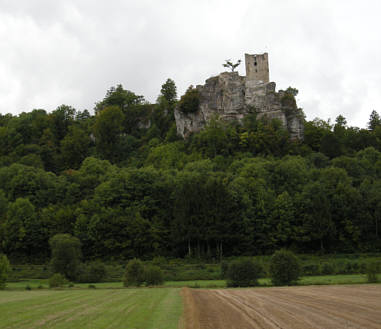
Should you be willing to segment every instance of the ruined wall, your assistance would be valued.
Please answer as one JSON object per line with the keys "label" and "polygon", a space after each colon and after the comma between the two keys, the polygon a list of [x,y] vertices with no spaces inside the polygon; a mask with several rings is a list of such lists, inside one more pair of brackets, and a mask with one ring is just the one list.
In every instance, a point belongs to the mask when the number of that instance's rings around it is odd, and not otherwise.
{"label": "ruined wall", "polygon": [[184,113],[177,108],[175,110],[175,117],[178,134],[185,138],[192,133],[200,131],[213,117],[217,117],[221,120],[228,121],[241,121],[247,115],[254,112],[257,113],[257,118],[259,119],[265,116],[270,119],[278,119],[289,132],[292,139],[303,139],[304,128],[301,110],[298,109],[294,98],[285,97],[285,91],[275,92],[276,83],[269,81],[268,62],[267,53],[260,55],[245,55],[247,77],[239,76],[238,72],[224,72],[217,76],[207,79],[204,85],[196,86],[200,96],[200,103],[197,111],[193,113]]}
{"label": "ruined wall", "polygon": [[253,81],[253,83],[269,83],[269,72],[268,53],[263,54],[255,54],[251,55],[249,54],[245,54],[246,77],[247,80]]}

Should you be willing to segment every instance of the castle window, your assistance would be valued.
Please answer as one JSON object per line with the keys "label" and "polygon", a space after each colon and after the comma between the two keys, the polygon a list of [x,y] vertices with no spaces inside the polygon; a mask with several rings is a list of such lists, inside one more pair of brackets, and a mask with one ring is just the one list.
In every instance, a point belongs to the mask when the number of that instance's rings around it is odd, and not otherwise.
{"label": "castle window", "polygon": [[257,66],[257,62],[255,60],[254,65]]}

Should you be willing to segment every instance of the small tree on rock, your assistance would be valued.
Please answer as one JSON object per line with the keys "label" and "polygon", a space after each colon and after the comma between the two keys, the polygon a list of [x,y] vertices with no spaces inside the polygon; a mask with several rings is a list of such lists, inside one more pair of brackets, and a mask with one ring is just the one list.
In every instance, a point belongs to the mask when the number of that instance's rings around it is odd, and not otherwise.
{"label": "small tree on rock", "polygon": [[241,64],[241,60],[238,60],[237,63],[233,64],[233,62],[229,59],[224,61],[227,63],[221,65],[225,66],[223,67],[230,68],[232,73],[233,71],[234,73],[234,70]]}

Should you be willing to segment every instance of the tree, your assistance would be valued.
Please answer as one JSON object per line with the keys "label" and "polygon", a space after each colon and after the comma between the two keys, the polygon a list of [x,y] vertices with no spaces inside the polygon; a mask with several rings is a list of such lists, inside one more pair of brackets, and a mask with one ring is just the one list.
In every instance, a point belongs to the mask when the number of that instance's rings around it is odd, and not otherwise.
{"label": "tree", "polygon": [[263,268],[259,263],[249,260],[239,260],[230,264],[227,273],[227,282],[228,286],[233,287],[245,287],[254,286],[258,285],[258,279],[263,272]]}
{"label": "tree", "polygon": [[271,258],[270,263],[270,275],[273,285],[290,285],[296,283],[301,273],[301,270],[299,262],[296,256],[290,251],[282,249],[275,252]]}
{"label": "tree", "polygon": [[178,104],[179,110],[186,114],[197,112],[199,107],[200,99],[199,91],[191,85],[187,90],[185,94],[181,97],[179,102]]}
{"label": "tree", "polygon": [[129,261],[126,267],[125,275],[124,280],[124,286],[140,286],[144,281],[144,268],[143,264],[140,260],[135,258]]}
{"label": "tree", "polygon": [[66,168],[78,169],[81,163],[87,156],[89,152],[89,147],[91,142],[90,138],[86,132],[82,129],[76,126],[71,126],[68,133],[65,137],[61,142],[61,154],[65,164]]}
{"label": "tree", "polygon": [[38,251],[44,250],[44,241],[46,237],[36,215],[35,207],[27,198],[17,198],[15,202],[9,204],[7,215],[7,220],[5,223],[4,247],[8,254],[13,254],[19,256],[24,255],[28,255],[30,256],[34,254]]}
{"label": "tree", "polygon": [[0,289],[4,289],[6,284],[6,281],[8,277],[8,274],[11,270],[10,264],[6,255],[1,255],[0,253]]}
{"label": "tree", "polygon": [[58,145],[61,140],[65,137],[68,131],[69,126],[74,122],[76,111],[73,107],[66,105],[61,105],[54,111],[50,114],[50,118],[51,118],[53,124],[52,127],[52,131],[56,139],[56,144]]}
{"label": "tree", "polygon": [[141,104],[145,101],[143,96],[139,96],[129,90],[125,90],[121,84],[119,84],[115,87],[111,87],[107,92],[106,95],[102,101],[96,104],[95,108],[95,112],[98,113],[107,107],[112,106],[118,106],[124,113],[130,106]]}
{"label": "tree", "polygon": [[331,205],[329,200],[327,197],[327,192],[322,183],[320,182],[313,182],[306,185],[302,195],[302,204],[299,210],[304,218],[304,223],[303,228],[306,233],[305,239],[312,240],[312,241],[317,240],[320,242],[320,251],[324,252],[324,242],[327,238],[332,237],[335,231],[335,225],[332,219]]}
{"label": "tree", "polygon": [[51,265],[54,273],[59,273],[63,275],[70,280],[76,280],[80,263],[81,255],[81,244],[79,239],[68,234],[57,234],[50,239],[49,242],[51,250]]}
{"label": "tree", "polygon": [[171,79],[167,79],[165,83],[162,86],[161,91],[161,95],[167,100],[170,105],[176,102],[177,94],[175,82]]}
{"label": "tree", "polygon": [[111,106],[103,109],[97,116],[96,121],[94,127],[94,133],[95,137],[96,147],[99,153],[107,160],[114,161],[118,159],[118,152],[121,136],[123,125],[124,116],[120,108],[116,106]]}
{"label": "tree", "polygon": [[152,265],[148,266],[144,269],[144,275],[145,281],[148,286],[152,286],[159,285],[163,284],[164,280],[162,271],[161,271],[160,267]]}
{"label": "tree", "polygon": [[237,63],[233,64],[231,60],[229,59],[224,61],[227,62],[221,65],[225,66],[223,67],[230,68],[233,73],[235,69],[240,65],[241,61],[242,60],[238,60]]}
{"label": "tree", "polygon": [[381,125],[381,119],[379,114],[374,110],[373,110],[370,116],[368,124],[368,129],[374,131],[376,127]]}

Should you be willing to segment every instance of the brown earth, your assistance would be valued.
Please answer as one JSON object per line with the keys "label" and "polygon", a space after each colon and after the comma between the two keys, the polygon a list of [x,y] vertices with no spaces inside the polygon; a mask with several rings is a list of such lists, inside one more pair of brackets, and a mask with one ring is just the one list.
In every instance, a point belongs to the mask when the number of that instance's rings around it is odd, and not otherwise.
{"label": "brown earth", "polygon": [[293,287],[265,288],[237,289],[197,290],[186,288],[182,291],[185,304],[184,318],[185,322],[185,329],[247,329],[258,328],[271,329],[275,328],[290,329],[310,328],[329,329],[352,328],[381,329],[381,285],[352,285],[348,286],[315,286]]}

